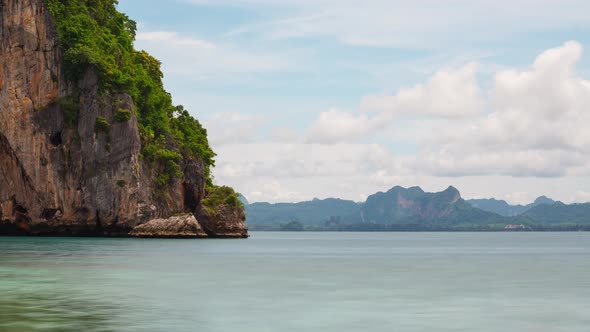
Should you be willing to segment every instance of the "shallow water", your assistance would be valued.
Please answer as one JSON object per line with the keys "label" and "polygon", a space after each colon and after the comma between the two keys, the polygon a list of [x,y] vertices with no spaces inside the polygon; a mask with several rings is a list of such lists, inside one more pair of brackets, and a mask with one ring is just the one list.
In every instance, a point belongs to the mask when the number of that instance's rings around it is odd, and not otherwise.
{"label": "shallow water", "polygon": [[276,233],[254,232],[249,240],[168,240],[69,238],[20,238],[0,237],[0,331],[362,331],[547,331],[588,332],[590,323],[590,233]]}

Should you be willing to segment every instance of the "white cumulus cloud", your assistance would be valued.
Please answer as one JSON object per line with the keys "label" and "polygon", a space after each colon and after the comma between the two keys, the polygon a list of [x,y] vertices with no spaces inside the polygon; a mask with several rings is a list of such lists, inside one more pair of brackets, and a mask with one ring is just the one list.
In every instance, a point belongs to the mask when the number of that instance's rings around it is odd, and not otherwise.
{"label": "white cumulus cloud", "polygon": [[[372,112],[331,109],[320,114],[304,133],[298,136],[296,131],[280,128],[289,135],[270,135],[281,139],[273,143],[268,139],[249,143],[229,142],[218,149],[218,166],[215,172],[217,179],[236,186],[241,192],[258,200],[281,201],[334,196],[354,199],[394,185],[421,185],[430,190],[443,189],[452,184],[462,189],[465,197],[492,197],[505,198],[513,202],[522,202],[543,194],[559,193],[556,198],[567,202],[586,198],[584,187],[590,184],[590,135],[587,129],[590,123],[590,83],[578,74],[576,66],[582,56],[583,46],[576,42],[568,42],[563,45],[543,52],[529,66],[521,68],[504,68],[493,73],[488,84],[479,84],[475,77],[476,66],[471,64],[453,70],[445,69],[436,73],[424,83],[371,101],[384,107],[372,107]],[[397,153],[395,146],[385,141],[375,144],[375,133],[380,133],[379,140],[389,137],[406,140],[417,146],[415,151]]]}
{"label": "white cumulus cloud", "polygon": [[500,174],[518,176],[565,176],[578,167],[587,165],[590,158],[590,134],[586,129],[590,123],[590,82],[579,77],[574,69],[582,54],[582,46],[576,42],[569,42],[560,47],[548,50],[539,55],[529,68],[520,70],[514,69],[499,71],[495,75],[489,102],[492,106],[490,112],[467,124],[455,125],[451,124],[423,146],[422,161],[425,166],[442,173],[461,175],[478,174]]}
{"label": "white cumulus cloud", "polygon": [[250,52],[241,49],[237,49],[227,44],[200,39],[193,36],[185,36],[173,31],[141,31],[137,33],[136,44],[137,48],[149,50],[154,56],[162,61],[164,71],[170,75],[194,79],[226,78],[238,74],[265,72],[271,72],[290,67],[286,55]]}
{"label": "white cumulus cloud", "polygon": [[482,93],[476,78],[477,65],[472,63],[457,69],[444,69],[436,72],[432,78],[424,84],[419,84],[411,88],[400,89],[395,95],[375,95],[365,96],[361,102],[361,109],[365,111],[371,111],[395,113],[414,115],[425,115],[447,117],[460,117],[476,115],[483,109]]}

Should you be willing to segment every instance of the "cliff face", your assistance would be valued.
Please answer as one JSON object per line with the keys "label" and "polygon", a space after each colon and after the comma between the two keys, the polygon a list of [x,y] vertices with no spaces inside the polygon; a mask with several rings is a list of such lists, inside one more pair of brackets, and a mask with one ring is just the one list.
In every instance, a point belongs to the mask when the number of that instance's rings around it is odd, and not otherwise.
{"label": "cliff face", "polygon": [[[99,92],[99,77],[95,70],[89,68],[78,82],[67,81],[63,76],[62,57],[54,24],[42,0],[0,0],[0,234],[94,235],[121,236],[133,234],[133,229],[152,220],[168,230],[161,232],[152,227],[142,227],[141,236],[147,236],[146,229],[153,229],[153,236],[175,236],[174,225],[179,225],[179,236],[247,237],[241,208],[219,207],[222,212],[213,222],[207,217],[205,226],[197,219],[191,221],[187,231],[186,220],[179,222],[178,215],[189,214],[203,215],[202,202],[205,196],[206,176],[203,162],[198,158],[185,158],[179,161],[181,176],[176,177],[164,186],[155,184],[154,178],[163,171],[161,166],[141,158],[141,142],[134,102],[128,94]],[[130,116],[122,120],[116,116],[121,109],[130,111]]]}
{"label": "cliff face", "polygon": [[461,198],[459,191],[452,186],[443,191],[438,193],[426,193],[420,187],[404,188],[397,186],[384,193],[382,192],[369,196],[362,209],[364,221],[383,224],[398,223],[450,223],[460,222],[467,209],[467,212],[473,212],[471,208]]}

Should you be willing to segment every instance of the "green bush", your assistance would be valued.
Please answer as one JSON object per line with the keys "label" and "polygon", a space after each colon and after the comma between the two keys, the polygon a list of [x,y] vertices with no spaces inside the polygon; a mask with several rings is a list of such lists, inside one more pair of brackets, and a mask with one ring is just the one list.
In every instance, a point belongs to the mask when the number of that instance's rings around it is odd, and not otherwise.
{"label": "green bush", "polygon": [[103,117],[98,116],[95,123],[94,130],[96,134],[103,133],[107,134],[108,136],[110,133],[111,127],[108,121]]}
{"label": "green bush", "polygon": [[212,186],[208,186],[205,199],[203,201],[203,205],[208,212],[214,214],[218,209],[220,205],[224,205],[233,208],[244,208],[243,203],[238,199],[239,194],[235,192],[233,188],[226,186]]}
{"label": "green bush", "polygon": [[169,174],[167,173],[162,173],[155,177],[155,179],[154,182],[156,186],[156,188],[160,189],[166,186],[169,182],[171,178]]}
{"label": "green bush", "polygon": [[117,122],[126,122],[130,120],[132,115],[131,110],[119,108],[115,113],[114,117]]}
{"label": "green bush", "polygon": [[125,187],[126,185],[126,181],[124,180],[118,180],[117,183],[118,186],[121,187]]}
{"label": "green bush", "polygon": [[57,104],[60,109],[64,115],[64,120],[67,128],[74,128],[77,126],[79,113],[80,109],[79,97],[75,96],[68,96],[66,97],[62,97],[58,99]]}

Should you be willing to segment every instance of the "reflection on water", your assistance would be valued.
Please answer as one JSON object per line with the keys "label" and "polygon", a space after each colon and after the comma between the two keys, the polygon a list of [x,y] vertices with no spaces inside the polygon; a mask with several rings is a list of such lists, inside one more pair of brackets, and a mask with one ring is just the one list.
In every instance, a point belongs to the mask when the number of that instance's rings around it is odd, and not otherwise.
{"label": "reflection on water", "polygon": [[114,331],[111,325],[111,317],[117,312],[113,308],[103,304],[95,303],[80,299],[73,298],[68,295],[61,295],[49,293],[41,294],[19,294],[2,295],[0,299],[0,331],[10,332],[37,331],[61,331],[65,332],[74,331]]}
{"label": "reflection on water", "polygon": [[[68,269],[64,269],[64,264],[60,263],[59,257],[71,257],[73,252],[59,251],[51,247],[52,241],[39,245],[28,239],[17,240],[13,238],[0,238],[0,311],[0,331],[12,332],[33,331],[115,331],[112,327],[112,318],[118,312],[112,303],[99,301],[96,297],[85,294],[79,283],[73,283],[69,286],[68,278],[64,274]],[[83,278],[84,273],[79,273],[79,277]],[[75,261],[69,264],[75,266]],[[88,285],[89,289],[94,286]],[[84,264],[79,267],[83,268]]]}
{"label": "reflection on water", "polygon": [[587,332],[590,322],[590,233],[256,233],[248,240],[171,240],[47,238],[0,238],[0,331],[214,331],[326,331],[406,331],[411,332],[452,331]]}

